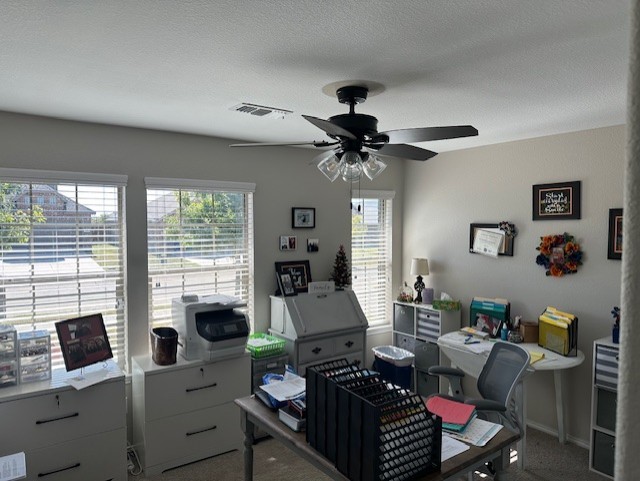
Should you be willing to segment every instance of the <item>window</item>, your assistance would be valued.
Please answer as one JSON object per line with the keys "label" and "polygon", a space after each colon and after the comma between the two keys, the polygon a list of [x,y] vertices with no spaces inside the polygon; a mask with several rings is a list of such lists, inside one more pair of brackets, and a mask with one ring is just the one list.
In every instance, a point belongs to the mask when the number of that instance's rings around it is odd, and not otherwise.
{"label": "window", "polygon": [[150,327],[166,326],[171,325],[171,301],[183,294],[196,294],[200,295],[223,294],[239,298],[248,304],[249,319],[253,319],[253,253],[254,249],[253,212],[253,198],[254,184],[146,178],[147,196],[147,217]]}
{"label": "window", "polygon": [[[19,332],[34,328],[48,330],[52,337],[52,368],[65,367],[53,324],[58,321],[89,314],[102,313],[115,360],[124,368],[126,356],[124,336],[125,327],[124,252],[124,224],[123,219],[126,176],[91,174],[80,174],[12,169],[0,169],[0,298],[0,322],[14,325]],[[48,196],[61,199],[60,203],[37,202]],[[69,210],[62,209],[62,200],[69,205]]]}
{"label": "window", "polygon": [[351,242],[352,256],[352,287],[371,326],[388,323],[390,318],[392,294],[391,290],[392,272],[392,206],[393,192],[377,191],[360,191],[361,197],[352,199],[352,238]]}

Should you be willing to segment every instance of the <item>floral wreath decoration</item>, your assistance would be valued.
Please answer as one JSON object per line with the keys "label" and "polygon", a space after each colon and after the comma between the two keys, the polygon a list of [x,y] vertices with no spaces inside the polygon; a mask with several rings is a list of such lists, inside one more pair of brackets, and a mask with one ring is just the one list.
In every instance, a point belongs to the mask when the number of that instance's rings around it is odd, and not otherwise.
{"label": "floral wreath decoration", "polygon": [[498,225],[499,229],[503,231],[507,237],[515,237],[517,234],[517,230],[514,224],[507,221],[501,221]]}
{"label": "floral wreath decoration", "polygon": [[546,270],[546,276],[560,277],[566,274],[573,274],[577,272],[579,265],[582,265],[582,258],[583,254],[573,236],[565,232],[564,234],[549,235],[542,237],[539,247],[535,249],[541,252],[536,258],[536,264],[543,266]]}

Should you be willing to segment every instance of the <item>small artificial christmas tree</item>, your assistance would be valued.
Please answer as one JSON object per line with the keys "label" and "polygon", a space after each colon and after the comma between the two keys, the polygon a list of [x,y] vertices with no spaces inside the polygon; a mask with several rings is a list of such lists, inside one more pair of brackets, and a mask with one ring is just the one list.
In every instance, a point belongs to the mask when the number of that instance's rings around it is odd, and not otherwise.
{"label": "small artificial christmas tree", "polygon": [[343,245],[340,245],[339,249],[336,255],[330,279],[334,281],[337,288],[342,288],[351,284],[351,273],[349,269],[348,262],[345,249]]}

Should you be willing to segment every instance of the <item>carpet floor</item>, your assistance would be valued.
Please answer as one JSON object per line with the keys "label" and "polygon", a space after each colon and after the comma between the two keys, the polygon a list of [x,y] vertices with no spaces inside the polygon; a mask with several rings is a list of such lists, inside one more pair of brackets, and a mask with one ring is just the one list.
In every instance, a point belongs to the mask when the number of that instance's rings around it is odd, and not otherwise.
{"label": "carpet floor", "polygon": [[[606,481],[604,477],[588,470],[588,451],[573,444],[560,445],[555,437],[534,429],[529,428],[527,432],[527,469],[521,472],[514,462],[500,479],[506,481]],[[269,437],[258,442],[254,447],[254,481],[321,481],[330,479],[307,462],[294,454],[281,444]],[[241,450],[228,453],[167,471],[161,474],[149,477],[129,475],[129,481],[243,481],[243,456]],[[491,480],[483,475],[475,474],[474,481]]]}

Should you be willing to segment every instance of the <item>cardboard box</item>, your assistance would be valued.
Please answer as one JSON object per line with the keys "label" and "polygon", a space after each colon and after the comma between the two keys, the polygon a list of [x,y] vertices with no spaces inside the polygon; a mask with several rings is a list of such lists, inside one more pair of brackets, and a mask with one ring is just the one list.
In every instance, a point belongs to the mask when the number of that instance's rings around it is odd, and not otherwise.
{"label": "cardboard box", "polygon": [[520,325],[520,333],[525,343],[538,343],[539,337],[539,327],[537,321],[522,321]]}

